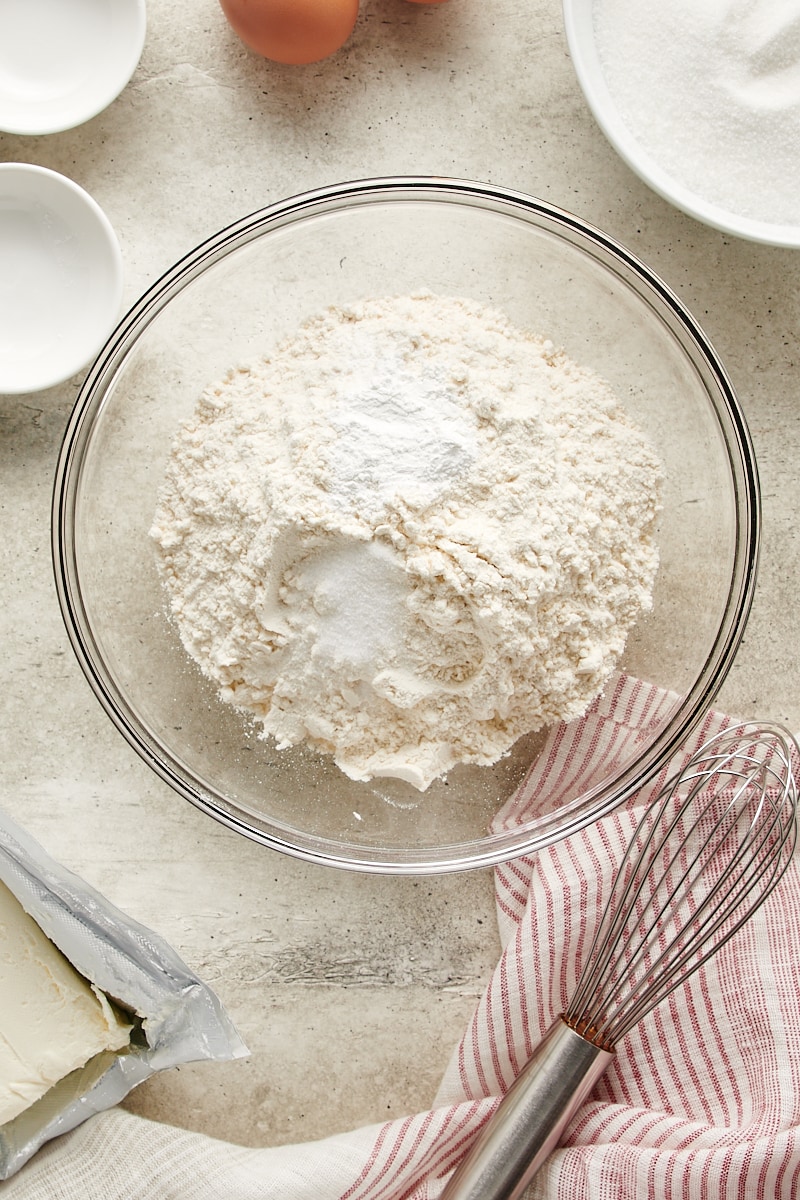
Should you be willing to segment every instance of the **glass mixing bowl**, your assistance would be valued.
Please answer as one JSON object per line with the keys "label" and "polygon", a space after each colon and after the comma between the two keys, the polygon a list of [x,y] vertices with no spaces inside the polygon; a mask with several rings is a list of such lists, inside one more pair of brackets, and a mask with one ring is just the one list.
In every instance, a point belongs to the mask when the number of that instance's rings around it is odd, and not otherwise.
{"label": "glass mixing bowl", "polygon": [[[265,845],[309,860],[365,871],[430,873],[496,864],[567,835],[628,798],[666,762],[705,713],[732,662],[752,600],[759,533],[759,493],[748,429],[724,371],[698,324],[664,284],[619,244],[576,218],[543,202],[493,186],[435,178],[389,178],[348,183],[300,195],[254,213],[212,237],[169,270],[124,317],[85,380],[65,435],[54,490],[53,545],[58,593],[70,639],[88,679],[112,720],[144,760],[181,795],[226,825]],[[606,377],[659,452],[667,476],[657,537],[661,556],[651,612],[641,619],[629,639],[620,670],[666,689],[667,701],[631,747],[599,761],[589,783],[517,824],[491,822],[542,750],[543,735],[524,738],[494,767],[459,767],[421,793],[398,780],[351,781],[326,757],[301,748],[279,751],[241,714],[223,702],[184,651],[169,615],[149,532],[172,436],[203,390],[231,366],[264,353],[309,317],[330,305],[424,288],[498,307],[517,325],[547,336],[576,361]]]}

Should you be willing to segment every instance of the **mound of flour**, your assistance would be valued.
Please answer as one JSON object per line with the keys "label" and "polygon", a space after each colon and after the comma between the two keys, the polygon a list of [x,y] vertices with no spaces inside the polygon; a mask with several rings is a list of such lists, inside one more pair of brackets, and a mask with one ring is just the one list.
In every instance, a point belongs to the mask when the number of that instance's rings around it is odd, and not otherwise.
{"label": "mound of flour", "polygon": [[176,432],[152,528],[175,623],[187,651],[230,703],[255,716],[281,748],[303,742],[330,755],[350,777],[399,776],[421,789],[458,762],[492,764],[525,732],[582,714],[614,669],[633,623],[649,606],[658,557],[652,540],[661,480],[659,460],[605,383],[538,338],[514,328],[503,315],[473,302],[425,294],[368,301],[322,312],[265,359],[232,370],[201,396],[194,416]]}

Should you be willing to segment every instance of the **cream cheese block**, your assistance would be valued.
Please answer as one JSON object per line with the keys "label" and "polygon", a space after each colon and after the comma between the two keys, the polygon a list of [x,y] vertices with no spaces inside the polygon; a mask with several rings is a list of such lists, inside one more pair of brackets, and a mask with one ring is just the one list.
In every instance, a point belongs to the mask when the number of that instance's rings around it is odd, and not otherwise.
{"label": "cream cheese block", "polygon": [[118,1017],[105,995],[97,991],[73,966],[22,907],[12,892],[0,881],[0,1126],[11,1120],[45,1094],[57,1082],[104,1050],[117,1051],[130,1042],[130,1027]]}

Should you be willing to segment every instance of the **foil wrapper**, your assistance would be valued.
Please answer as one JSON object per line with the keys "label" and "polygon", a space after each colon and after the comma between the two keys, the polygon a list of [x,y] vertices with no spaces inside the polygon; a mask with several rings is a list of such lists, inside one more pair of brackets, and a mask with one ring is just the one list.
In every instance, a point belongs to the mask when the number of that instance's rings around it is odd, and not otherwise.
{"label": "foil wrapper", "polygon": [[96,1056],[84,1067],[72,1072],[16,1117],[0,1127],[0,1180],[10,1178],[46,1141],[66,1133],[96,1113],[112,1107],[152,1074],[190,1061],[205,1060],[226,1061],[249,1053],[214,992],[194,974],[165,940],[123,913],[81,878],[51,858],[33,838],[0,809],[0,878],[49,938],[78,971],[129,1016],[134,1027],[129,1047]]}

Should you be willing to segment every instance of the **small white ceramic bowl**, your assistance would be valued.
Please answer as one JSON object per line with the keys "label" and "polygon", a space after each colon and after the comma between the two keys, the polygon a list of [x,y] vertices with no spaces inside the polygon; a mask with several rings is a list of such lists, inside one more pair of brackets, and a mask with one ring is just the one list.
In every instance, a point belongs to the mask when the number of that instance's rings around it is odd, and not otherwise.
{"label": "small white ceramic bowl", "polygon": [[120,246],[111,224],[97,203],[73,181],[49,169],[29,164],[0,163],[0,393],[13,394],[38,391],[64,381],[82,368],[97,354],[119,317],[122,299],[123,270]]}
{"label": "small white ceramic bowl", "polygon": [[140,59],[144,43],[146,24],[145,0],[2,0],[0,7],[0,130],[18,134],[44,134],[62,131],[80,125],[106,108],[127,85]]}
{"label": "small white ceramic bowl", "polygon": [[791,248],[800,247],[800,226],[779,224],[753,219],[709,202],[676,180],[655,160],[632,134],[619,112],[606,83],[595,38],[593,15],[594,0],[563,0],[564,27],[572,63],[579,83],[592,114],[611,145],[631,169],[652,189],[670,203],[689,215],[712,227],[741,238],[766,244]]}

